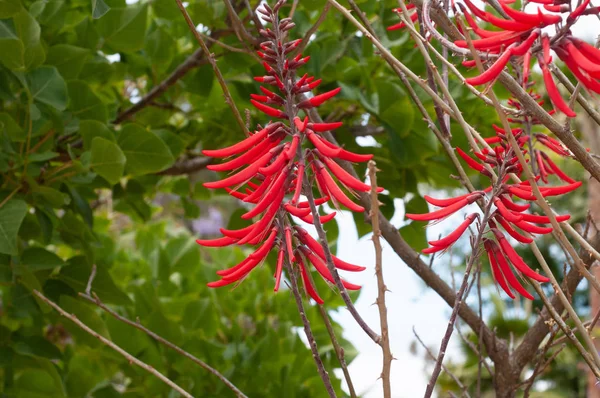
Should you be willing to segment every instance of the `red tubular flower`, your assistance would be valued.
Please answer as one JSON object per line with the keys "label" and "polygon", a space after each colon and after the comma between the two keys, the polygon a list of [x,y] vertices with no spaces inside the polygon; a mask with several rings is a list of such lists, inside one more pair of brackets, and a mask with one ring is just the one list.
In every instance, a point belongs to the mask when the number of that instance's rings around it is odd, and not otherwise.
{"label": "red tubular flower", "polygon": [[[300,202],[300,196],[314,188],[308,184],[315,180],[324,197],[314,199],[314,207],[330,201],[335,205],[340,203],[354,211],[364,211],[364,208],[354,203],[341,189],[338,182],[352,193],[370,191],[370,187],[347,172],[335,162],[334,158],[357,162],[368,161],[373,156],[352,153],[330,142],[320,133],[340,128],[341,122],[324,123],[307,115],[299,116],[303,109],[318,107],[340,93],[340,87],[314,96],[311,92],[321,84],[322,80],[306,74],[296,79],[298,69],[311,59],[300,55],[290,56],[302,40],[286,42],[287,31],[295,25],[288,20],[279,20],[279,7],[270,8],[266,5],[258,11],[273,25],[273,29],[261,29],[260,33],[265,39],[258,54],[262,61],[267,75],[255,77],[255,81],[272,87],[260,87],[261,94],[252,94],[250,101],[255,108],[270,117],[282,120],[266,126],[238,143],[226,148],[202,151],[207,156],[225,158],[234,157],[220,164],[209,165],[209,169],[216,172],[231,170],[232,174],[218,181],[205,182],[204,186],[211,189],[224,189],[232,196],[254,206],[240,217],[247,220],[257,217],[254,223],[238,230],[221,229],[223,237],[211,240],[199,239],[197,243],[209,247],[250,244],[257,247],[245,260],[229,268],[216,272],[222,278],[207,285],[211,287],[227,286],[240,281],[264,261],[272,250],[277,250],[277,260],[275,268],[275,292],[280,288],[284,267],[298,266],[308,295],[318,303],[323,303],[310,280],[307,267],[309,261],[324,279],[333,283],[334,279],[325,262],[325,251],[306,231],[293,225],[297,219],[310,223],[325,223],[335,219],[335,212],[313,219],[311,205],[305,201]],[[366,269],[332,256],[334,268],[344,271],[361,271]],[[358,290],[360,286],[341,280],[345,289]],[[295,100],[306,94],[306,99]],[[328,173],[329,169],[337,181]]]}
{"label": "red tubular flower", "polygon": [[441,247],[445,249],[451,246],[460,237],[479,215],[476,213],[472,213],[451,233],[445,237],[438,240],[427,242],[431,245]]}
{"label": "red tubular flower", "polygon": [[482,197],[482,193],[475,192],[457,201],[450,205],[439,210],[428,213],[422,214],[413,214],[409,213],[405,214],[407,218],[418,221],[429,221],[442,219],[452,214],[461,209],[467,205],[472,203]]}
{"label": "red tubular flower", "polygon": [[496,252],[494,245],[496,245],[494,241],[485,238],[484,243],[484,247],[488,255],[488,257],[493,276],[495,280],[501,287],[511,299],[515,299],[515,297],[507,283],[506,279],[502,271],[499,266],[497,261],[495,252]]}

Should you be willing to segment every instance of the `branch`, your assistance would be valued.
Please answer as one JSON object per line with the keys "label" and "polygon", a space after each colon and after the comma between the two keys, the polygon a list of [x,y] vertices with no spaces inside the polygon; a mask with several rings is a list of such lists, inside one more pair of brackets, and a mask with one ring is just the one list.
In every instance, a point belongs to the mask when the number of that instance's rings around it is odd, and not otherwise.
{"label": "branch", "polygon": [[[453,374],[446,366],[442,365],[444,372],[450,376],[457,385],[462,391],[464,396],[470,398],[467,387],[465,387],[458,377]],[[417,333],[413,325],[413,333],[430,358],[435,361],[436,357],[422,340]]]}
{"label": "branch", "polygon": [[112,123],[115,124],[119,124],[130,118],[135,114],[147,106],[151,104],[154,100],[160,96],[191,70],[201,65],[206,64],[207,60],[203,58],[205,53],[202,49],[198,49],[191,55],[180,65],[164,80],[159,84],[155,86],[138,102],[124,111],[118,114],[116,118]]}
{"label": "branch", "polygon": [[376,300],[379,312],[381,331],[381,345],[383,353],[383,366],[381,376],[383,386],[384,398],[391,398],[391,382],[390,377],[391,363],[393,358],[390,347],[387,311],[385,300],[385,296],[387,289],[384,281],[382,265],[382,246],[380,240],[381,232],[379,226],[379,203],[377,190],[376,163],[373,161],[369,161],[368,165],[370,184],[371,182],[371,202],[373,206],[370,212],[372,222],[373,234],[372,238],[375,250],[375,272],[377,280],[378,290],[378,296]]}
{"label": "branch", "polygon": [[[140,322],[134,322],[120,315],[105,305],[95,293],[90,294],[86,288],[86,293],[78,293],[81,297],[96,305],[118,320],[143,332],[153,339],[177,352],[211,373],[221,380],[225,385],[235,393],[238,398],[247,398],[247,396],[242,392],[230,381],[218,371],[196,357],[174,344],[146,328]],[[90,286],[93,279],[93,274],[88,282],[88,286]]]}
{"label": "branch", "polygon": [[214,159],[209,157],[201,157],[196,157],[180,159],[172,166],[156,174],[159,175],[174,175],[191,174],[206,168],[206,167],[212,163]]}
{"label": "branch", "polygon": [[69,319],[84,331],[97,339],[105,345],[123,356],[130,364],[134,364],[140,367],[162,381],[185,398],[193,398],[193,396],[180,387],[168,378],[151,366],[141,361],[124,350],[112,342],[90,328],[82,322],[73,314],[69,314],[60,307],[37,290],[32,290],[35,295],[54,309],[62,316]]}
{"label": "branch", "polygon": [[324,22],[329,11],[331,7],[331,3],[326,3],[320,15],[315,24],[311,26],[304,36],[299,47],[294,52],[298,54],[302,53],[306,47],[311,36],[316,32],[320,25]]}

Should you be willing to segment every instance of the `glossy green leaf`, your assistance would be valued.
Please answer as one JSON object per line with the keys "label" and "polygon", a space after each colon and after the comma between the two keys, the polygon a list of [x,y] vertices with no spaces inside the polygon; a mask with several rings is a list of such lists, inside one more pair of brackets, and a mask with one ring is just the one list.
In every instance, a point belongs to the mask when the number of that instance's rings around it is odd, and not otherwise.
{"label": "glossy green leaf", "polygon": [[22,253],[21,259],[21,263],[26,266],[32,271],[35,271],[47,269],[53,269],[60,266],[64,265],[64,261],[54,253],[42,248],[38,247],[34,247],[28,248]]}
{"label": "glossy green leaf", "polygon": [[128,124],[122,128],[118,138],[118,143],[126,157],[126,173],[133,175],[140,175],[158,172],[166,168],[172,164],[174,159],[169,150],[168,146],[154,133],[145,129],[138,125],[134,124]]}
{"label": "glossy green leaf", "polygon": [[21,4],[20,0],[0,0],[0,19],[10,18],[19,12],[21,8]]}
{"label": "glossy green leaf", "polygon": [[74,116],[75,116],[81,120],[95,120],[101,122],[106,123],[108,119],[108,111],[106,106],[100,98],[94,92],[88,84],[82,81],[72,81],[68,83],[68,90],[70,101],[70,108]]}
{"label": "glossy green leaf", "polygon": [[79,133],[83,139],[83,146],[85,150],[90,150],[92,146],[92,140],[97,137],[100,137],[104,139],[112,142],[116,142],[116,138],[113,132],[108,128],[106,124],[100,122],[95,120],[84,120],[79,123]]}
{"label": "glossy green leaf", "polygon": [[140,50],[143,46],[145,39],[148,6],[144,4],[130,6],[123,8],[111,8],[102,18],[98,20],[96,25],[99,33],[104,39],[107,45],[111,47],[114,51],[129,52]]}
{"label": "glossy green leaf", "polygon": [[67,94],[67,88],[64,80],[55,67],[43,66],[32,71],[27,74],[27,79],[31,96],[34,100],[51,106],[59,110],[64,110],[66,107],[68,99]]}
{"label": "glossy green leaf", "polygon": [[125,168],[126,158],[120,147],[116,144],[108,140],[101,137],[96,137],[92,140],[91,149],[91,161],[90,166],[96,173],[104,178],[113,185],[117,183],[123,175],[124,170]]}
{"label": "glossy green leaf", "polygon": [[17,240],[18,231],[27,211],[27,206],[25,202],[21,200],[11,199],[0,208],[0,253],[15,255],[18,253]]}
{"label": "glossy green leaf", "polygon": [[55,66],[65,80],[72,80],[77,78],[83,67],[90,55],[89,49],[79,47],[67,44],[59,44],[49,48],[46,61],[46,64]]}
{"label": "glossy green leaf", "polygon": [[93,0],[91,1],[92,7],[92,15],[94,19],[98,19],[105,15],[110,9],[110,7],[103,1],[105,0]]}

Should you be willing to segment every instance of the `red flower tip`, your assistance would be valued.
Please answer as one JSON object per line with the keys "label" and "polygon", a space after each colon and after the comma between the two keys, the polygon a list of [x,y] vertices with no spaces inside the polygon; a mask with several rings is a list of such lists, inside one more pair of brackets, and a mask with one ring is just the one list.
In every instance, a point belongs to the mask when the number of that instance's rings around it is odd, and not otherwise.
{"label": "red flower tip", "polygon": [[257,109],[271,117],[281,118],[283,119],[287,118],[287,114],[282,111],[265,105],[253,99],[249,101],[257,108]]}
{"label": "red flower tip", "polygon": [[342,90],[339,86],[338,88],[322,94],[313,97],[309,99],[303,101],[297,105],[299,109],[317,107],[329,99],[335,96]]}

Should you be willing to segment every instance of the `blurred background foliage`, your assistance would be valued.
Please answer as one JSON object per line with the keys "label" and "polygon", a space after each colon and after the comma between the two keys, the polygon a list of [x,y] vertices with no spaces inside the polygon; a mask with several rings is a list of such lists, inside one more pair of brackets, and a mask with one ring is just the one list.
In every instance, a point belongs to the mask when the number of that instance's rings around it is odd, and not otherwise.
{"label": "blurred background foliage", "polygon": [[[94,263],[98,267],[92,290],[117,312],[150,328],[218,369],[249,396],[321,397],[324,393],[313,360],[301,336],[299,315],[287,290],[272,294],[272,260],[235,289],[207,289],[215,271],[233,265],[245,256],[241,248],[201,249],[193,242],[196,237],[217,235],[219,226],[237,226],[240,206],[223,192],[209,192],[200,182],[218,177],[207,170],[199,150],[229,145],[242,137],[209,64],[195,42],[173,0],[1,0],[0,7],[0,397],[176,397],[168,388],[79,330],[32,295],[35,288],[130,353],[158,369],[197,397],[225,397],[233,394],[214,377],[161,346],[142,333],[119,322],[77,296],[84,291]],[[374,153],[380,170],[379,183],[388,190],[381,198],[387,218],[394,214],[394,199],[402,199],[413,213],[427,210],[423,192],[459,188],[452,165],[394,74],[364,38],[338,14],[331,11],[304,51],[312,57],[305,71],[324,79],[322,91],[341,85],[342,94],[319,110],[324,119],[344,121],[335,138],[352,151]],[[263,67],[250,53],[253,48],[236,37],[223,0],[190,0],[186,7],[202,33],[240,50],[236,53],[208,41],[239,109],[249,109],[251,127],[268,121],[251,108],[248,95],[259,91],[252,77],[263,74]],[[391,51],[416,73],[425,77],[424,65],[405,32],[386,32],[384,27],[396,22],[395,0],[377,1],[357,1]],[[496,113],[451,79],[450,88],[466,119],[482,132],[491,134]],[[332,371],[339,366],[325,329],[314,306],[306,306],[326,366],[340,395],[340,382]],[[301,0],[295,12],[293,38],[302,37],[315,24],[325,5],[325,0]],[[500,316],[498,299],[493,310],[491,297],[497,297],[487,267],[483,266],[484,304],[499,327],[514,320]],[[424,223],[407,223],[400,229],[403,236],[417,251],[426,245]],[[338,310],[344,303],[316,277],[328,311]],[[257,35],[244,1],[231,2],[252,35]],[[360,237],[371,231],[359,213],[355,218]],[[466,140],[453,123],[453,146],[464,146]],[[574,383],[571,375],[556,368],[566,388]],[[356,354],[349,342],[342,341],[348,363]],[[331,222],[327,232],[332,245],[337,240],[337,226]],[[433,114],[432,101],[419,91],[426,108]],[[472,369],[472,358],[467,355],[460,369]],[[568,364],[576,360],[565,353],[558,362]],[[534,312],[517,319],[526,326]],[[560,258],[553,266],[562,274]],[[334,323],[339,338],[343,330]]]}

